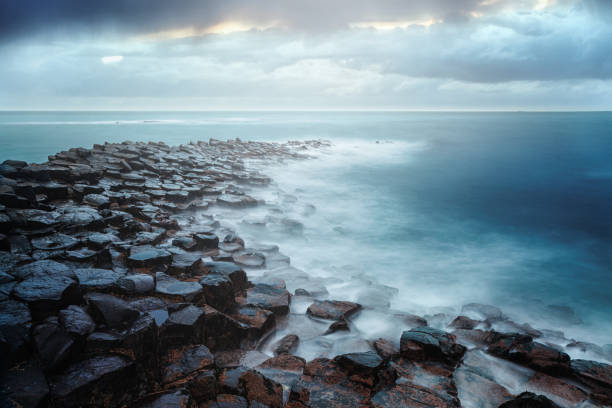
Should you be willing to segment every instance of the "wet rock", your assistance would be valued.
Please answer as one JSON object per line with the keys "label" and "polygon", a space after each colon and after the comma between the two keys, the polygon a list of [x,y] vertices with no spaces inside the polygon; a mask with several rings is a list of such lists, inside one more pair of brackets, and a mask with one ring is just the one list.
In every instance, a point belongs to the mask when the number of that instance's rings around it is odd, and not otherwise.
{"label": "wet rock", "polygon": [[98,356],[72,365],[59,375],[50,378],[51,399],[56,406],[71,407],[79,407],[83,406],[92,407],[119,406],[127,402],[133,398],[132,391],[134,384],[135,374],[134,365],[121,357],[117,356]]}
{"label": "wet rock", "polygon": [[99,229],[104,227],[103,217],[98,212],[98,211],[92,208],[82,207],[67,207],[57,211],[61,212],[57,220],[62,224],[67,226],[68,229],[75,230],[88,230]]}
{"label": "wet rock", "polygon": [[399,356],[399,351],[398,347],[391,342],[385,339],[379,338],[373,342],[373,346],[375,350],[383,359],[388,360],[394,357]]}
{"label": "wet rock", "polygon": [[12,300],[0,301],[0,352],[0,368],[22,360],[26,358],[28,354],[29,344],[29,326],[31,319],[29,308],[23,303]]}
{"label": "wet rock", "polygon": [[198,345],[176,350],[171,350],[168,354],[167,359],[171,363],[164,369],[163,380],[164,383],[171,383],[186,377],[194,372],[206,369],[212,368],[214,361],[214,357],[208,348],[203,345]]}
{"label": "wet rock", "polygon": [[34,364],[30,363],[23,367],[15,367],[0,374],[0,403],[2,406],[18,408],[33,408],[42,406],[48,395],[49,389],[45,376],[41,369]]}
{"label": "wet rock", "polygon": [[575,378],[582,383],[592,388],[591,399],[601,404],[612,405],[612,365],[598,362],[578,359],[571,361],[571,368]]}
{"label": "wet rock", "polygon": [[209,271],[209,273],[219,273],[223,274],[227,276],[231,279],[234,290],[238,292],[245,290],[248,286],[248,280],[245,271],[239,266],[234,263],[230,262],[205,262],[204,265]]}
{"label": "wet rock", "polygon": [[128,259],[129,264],[135,267],[148,267],[163,264],[169,265],[172,260],[172,254],[166,250],[146,245],[144,246],[131,247]]}
{"label": "wet rock", "polygon": [[274,354],[276,356],[283,354],[293,354],[297,349],[299,345],[299,337],[294,334],[290,334],[285,336],[276,342],[273,346]]}
{"label": "wet rock", "polygon": [[247,290],[246,304],[254,305],[271,311],[277,315],[283,316],[289,313],[289,307],[291,296],[287,290],[274,288],[276,287],[263,284],[259,284]]}
{"label": "wet rock", "polygon": [[168,268],[168,272],[174,275],[185,274],[189,274],[195,272],[202,263],[201,255],[196,253],[174,253],[172,257],[172,261]]}
{"label": "wet rock", "polygon": [[216,200],[217,204],[225,206],[232,207],[242,208],[256,206],[258,203],[256,199],[247,195],[222,194]]}
{"label": "wet rock", "polygon": [[117,328],[129,326],[132,323],[140,316],[140,312],[134,308],[127,302],[120,298],[111,295],[100,293],[89,293],[86,297],[88,303],[91,311],[95,319],[103,323],[112,328]]}
{"label": "wet rock", "polygon": [[281,385],[264,376],[260,373],[253,370],[249,370],[241,375],[239,379],[239,383],[243,390],[248,401],[256,401],[266,405],[271,408],[279,408],[283,406],[283,390]]}
{"label": "wet rock", "polygon": [[99,209],[104,209],[110,207],[110,200],[107,196],[99,194],[88,194],[83,197],[83,203],[87,204]]}
{"label": "wet rock", "polygon": [[315,300],[313,304],[308,307],[307,314],[314,317],[331,320],[336,320],[345,319],[358,312],[363,307],[356,303],[344,301],[321,301]]}
{"label": "wet rock", "polygon": [[59,321],[62,326],[67,333],[75,336],[84,337],[90,334],[94,331],[96,326],[95,323],[91,317],[82,307],[75,305],[70,305],[68,308],[61,310],[58,315]]}
{"label": "wet rock", "polygon": [[302,288],[299,288],[294,291],[294,296],[300,296],[311,297],[312,295],[311,293],[306,290]]}
{"label": "wet rock", "polygon": [[257,342],[257,341],[276,327],[276,320],[275,316],[271,311],[262,309],[255,306],[242,306],[235,311],[232,315],[236,320],[248,326],[249,339]]}
{"label": "wet rock", "polygon": [[561,405],[572,406],[577,406],[588,400],[588,394],[580,388],[566,380],[560,379],[541,373],[536,373],[530,377],[525,387],[528,391],[544,395],[550,398],[555,402]]}
{"label": "wet rock", "polygon": [[459,362],[466,350],[464,346],[456,344],[454,336],[446,332],[429,327],[422,327],[403,332],[400,341],[400,352],[403,357],[416,361],[424,361],[429,360],[440,361],[455,365]]}
{"label": "wet rock", "polygon": [[117,280],[116,285],[120,290],[128,294],[144,294],[153,291],[155,287],[155,281],[153,276],[145,274],[131,274],[123,276]]}
{"label": "wet rock", "polygon": [[543,395],[537,395],[530,392],[525,392],[517,396],[515,399],[501,404],[499,408],[561,408]]}
{"label": "wet rock", "polygon": [[458,329],[465,329],[470,330],[477,326],[479,322],[479,321],[471,319],[465,316],[458,316],[449,324],[449,328],[450,327]]}
{"label": "wet rock", "polygon": [[194,235],[193,238],[197,245],[197,249],[204,250],[210,249],[214,249],[218,248],[219,240],[217,236],[213,234],[200,233]]}
{"label": "wet rock", "polygon": [[340,319],[330,324],[330,325],[323,335],[326,335],[331,334],[340,331],[350,331],[350,328],[348,322],[344,319]]}
{"label": "wet rock", "polygon": [[[242,391],[239,381],[240,376],[248,370],[248,368],[243,366],[236,366],[238,367],[225,368],[221,370],[218,376],[218,383],[220,392],[224,392],[230,394],[240,394]],[[218,365],[220,360],[216,358],[217,363]]]}
{"label": "wet rock", "polygon": [[453,404],[449,402],[430,389],[419,385],[404,381],[399,381],[392,388],[378,392],[372,397],[371,402],[372,407],[379,408],[404,407],[445,407],[443,408],[459,407],[459,404]]}
{"label": "wet rock", "polygon": [[564,375],[570,373],[570,359],[568,355],[549,346],[541,343],[531,341],[529,336],[511,335],[501,335],[497,340],[490,344],[487,350],[488,353],[529,367],[553,375]]}
{"label": "wet rock", "polygon": [[[458,390],[458,396],[464,406],[485,407],[496,407],[512,398],[511,393],[503,386],[497,383],[494,378],[489,372],[482,370],[477,366],[461,364],[455,372],[454,377]],[[492,369],[500,369],[493,365]]]}
{"label": "wet rock", "polygon": [[263,268],[265,265],[265,257],[261,254],[253,252],[241,252],[235,253],[232,257],[233,261],[237,264],[243,266],[251,268]]}
{"label": "wet rock", "polygon": [[370,351],[366,352],[342,354],[333,359],[337,363],[351,374],[369,375],[379,369],[383,366],[384,361],[375,351]]}
{"label": "wet rock", "polygon": [[[237,349],[244,345],[249,339],[249,331],[256,332],[260,329],[256,327],[251,327],[247,324],[240,321],[219,311],[208,305],[204,306],[206,326],[214,329],[207,331],[204,343],[213,351]],[[254,312],[255,316],[248,316],[264,322],[260,330],[264,330],[268,327],[265,322],[270,319],[263,318],[259,320],[258,316],[258,312]]]}
{"label": "wet rock", "polygon": [[88,235],[86,241],[87,245],[95,249],[102,249],[106,247],[112,243],[120,240],[116,235],[108,233],[103,233],[95,232]]}
{"label": "wet rock", "polygon": [[172,244],[177,247],[178,247],[187,251],[193,251],[198,249],[198,245],[197,243],[193,238],[189,237],[181,237],[173,239]]}
{"label": "wet rock", "polygon": [[215,371],[212,369],[201,371],[193,378],[188,382],[188,388],[193,398],[197,401],[207,401],[215,398],[217,394],[217,385]]}
{"label": "wet rock", "polygon": [[74,271],[82,288],[89,291],[108,291],[112,289],[116,286],[117,282],[124,274],[108,269],[82,268]]}
{"label": "wet rock", "polygon": [[192,305],[190,305],[170,314],[168,318],[160,328],[160,339],[164,348],[172,346],[179,346],[189,344],[199,344],[204,343],[206,322],[206,316],[203,309]]}
{"label": "wet rock", "polygon": [[219,273],[210,273],[201,278],[199,282],[202,286],[207,303],[219,310],[226,311],[232,307],[234,303],[234,293],[235,293],[231,279],[226,275]]}
{"label": "wet rock", "polygon": [[34,344],[43,364],[44,369],[50,372],[58,370],[68,362],[75,350],[75,343],[65,330],[63,330],[56,318],[49,318],[44,322],[33,327],[32,336]]}
{"label": "wet rock", "polygon": [[68,249],[73,247],[78,244],[78,240],[68,235],[62,234],[54,234],[48,236],[37,238],[32,239],[32,247],[36,249],[43,250],[53,250]]}
{"label": "wet rock", "polygon": [[53,271],[48,270],[43,274],[34,273],[14,287],[12,294],[16,299],[27,302],[34,317],[39,319],[49,315],[69,304],[79,303],[81,296],[80,288],[74,279],[65,275],[47,275]]}
{"label": "wet rock", "polygon": [[202,287],[198,282],[182,281],[163,273],[159,272],[156,275],[156,285],[155,290],[158,294],[183,301],[196,303],[200,301],[204,301],[203,296],[203,291]]}
{"label": "wet rock", "polygon": [[362,386],[351,383],[343,372],[338,368],[336,364],[326,359],[315,359],[305,366],[303,375],[297,382],[292,385],[289,400],[290,404],[300,403],[309,407],[338,407],[345,408],[363,406],[366,399],[369,397],[370,391]]}

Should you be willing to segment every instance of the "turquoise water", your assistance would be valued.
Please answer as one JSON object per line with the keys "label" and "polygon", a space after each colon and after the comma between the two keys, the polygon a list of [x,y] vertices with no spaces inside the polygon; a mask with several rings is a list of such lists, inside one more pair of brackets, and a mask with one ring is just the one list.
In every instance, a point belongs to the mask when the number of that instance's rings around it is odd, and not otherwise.
{"label": "turquoise water", "polygon": [[[0,161],[9,158],[40,162],[59,150],[80,146],[89,147],[95,143],[152,140],[175,144],[211,138],[277,141],[320,138],[332,140],[336,146],[317,160],[269,169],[284,190],[317,207],[316,215],[299,219],[305,226],[305,238],[285,240],[284,249],[300,267],[319,275],[341,267],[361,268],[372,280],[401,289],[391,304],[398,309],[454,305],[472,301],[489,302],[504,306],[522,318],[547,324],[546,305],[570,305],[585,323],[566,328],[601,344],[612,343],[612,113],[452,113],[344,112],[7,112],[0,114]],[[558,323],[549,322],[550,329],[558,327]]]}

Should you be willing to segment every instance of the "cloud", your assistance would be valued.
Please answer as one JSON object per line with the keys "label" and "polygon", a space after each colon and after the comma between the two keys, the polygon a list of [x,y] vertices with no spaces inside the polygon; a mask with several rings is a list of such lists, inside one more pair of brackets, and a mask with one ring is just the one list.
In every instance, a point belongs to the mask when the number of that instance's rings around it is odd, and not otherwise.
{"label": "cloud", "polygon": [[252,0],[183,0],[179,3],[163,0],[110,0],[89,2],[80,0],[20,0],[3,2],[0,18],[0,38],[10,38],[29,35],[34,32],[67,31],[78,29],[96,32],[102,29],[137,34],[189,29],[200,31],[229,21],[247,25],[261,26],[275,24],[292,29],[313,31],[345,28],[352,23],[371,22],[387,23],[399,21],[432,20],[462,21],[474,15],[486,15],[510,8],[528,10],[533,9],[542,4],[542,0],[431,0],[426,2],[418,0],[297,0],[293,1],[279,0],[256,1]]}
{"label": "cloud", "polygon": [[[151,9],[139,15],[130,8],[137,0],[126,3],[123,14],[107,11],[120,2],[92,6],[108,10],[97,14],[73,11],[70,24],[61,24],[71,35],[53,37],[26,37],[0,44],[0,78],[4,79],[0,92],[0,107],[18,108],[131,106],[191,108],[288,107],[532,108],[567,107],[612,107],[612,24],[592,13],[599,4],[596,0],[577,3],[569,0],[541,3],[537,1],[474,1],[470,0],[419,2],[384,0],[376,3],[355,0],[350,7],[342,0],[325,7],[313,0],[318,16],[305,3],[303,13],[298,13],[293,2],[259,3],[261,11],[248,3],[232,0],[221,2],[186,2],[194,16],[151,0]],[[114,30],[97,35],[81,34],[103,26]],[[209,12],[198,25],[184,25],[198,19],[198,10]],[[86,14],[92,19],[85,31],[69,26],[86,22]],[[48,31],[60,17],[45,16]],[[343,4],[348,10],[335,10]],[[121,69],[108,69],[113,64]],[[54,5],[71,3],[65,0]]]}
{"label": "cloud", "polygon": [[120,62],[123,60],[123,56],[118,55],[116,56],[106,56],[101,58],[101,62],[106,65],[109,64],[115,64]]}

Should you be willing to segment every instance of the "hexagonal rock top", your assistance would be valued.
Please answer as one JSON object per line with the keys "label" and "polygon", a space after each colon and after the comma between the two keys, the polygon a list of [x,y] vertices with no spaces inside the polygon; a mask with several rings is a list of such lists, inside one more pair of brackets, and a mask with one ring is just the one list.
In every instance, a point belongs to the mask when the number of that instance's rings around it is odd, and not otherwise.
{"label": "hexagonal rock top", "polygon": [[172,254],[166,250],[146,245],[147,246],[142,246],[132,247],[130,250],[130,255],[128,259],[129,264],[136,267],[144,267],[162,264],[170,264],[172,259]]}

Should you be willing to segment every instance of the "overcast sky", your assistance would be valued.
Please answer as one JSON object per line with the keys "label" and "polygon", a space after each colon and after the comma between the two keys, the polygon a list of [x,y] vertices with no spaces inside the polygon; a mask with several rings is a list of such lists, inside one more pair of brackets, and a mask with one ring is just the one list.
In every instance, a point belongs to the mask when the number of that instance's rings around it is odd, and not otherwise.
{"label": "overcast sky", "polygon": [[225,0],[214,1],[120,0],[90,1],[74,0],[5,0],[0,8],[0,109],[612,109],[612,0]]}

